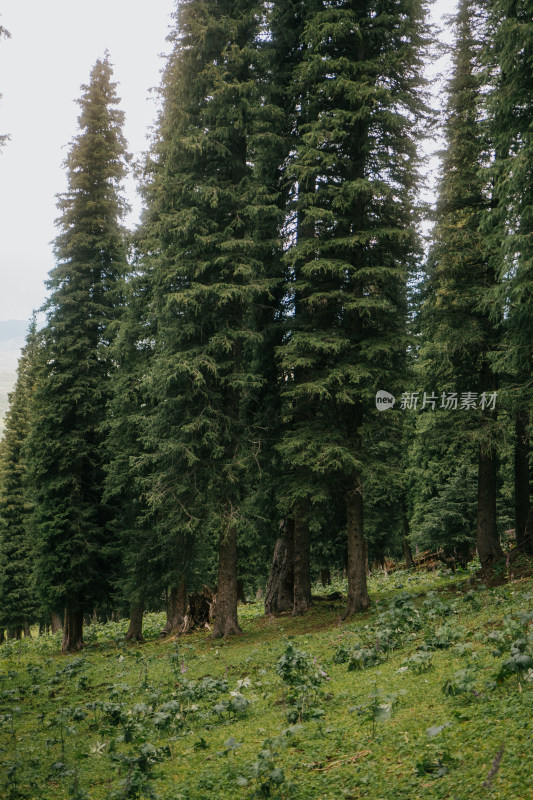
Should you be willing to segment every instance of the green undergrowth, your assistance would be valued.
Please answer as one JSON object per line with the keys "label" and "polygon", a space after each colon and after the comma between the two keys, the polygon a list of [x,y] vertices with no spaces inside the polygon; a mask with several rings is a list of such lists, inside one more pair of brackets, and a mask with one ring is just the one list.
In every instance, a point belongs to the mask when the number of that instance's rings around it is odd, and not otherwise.
{"label": "green undergrowth", "polygon": [[204,631],[172,641],[158,638],[164,616],[151,614],[145,618],[145,645],[125,645],[126,621],[86,628],[87,646],[80,655],[60,656],[58,635],[5,643],[0,649],[0,797],[42,800],[120,800],[127,798],[161,798],[167,800],[286,798],[405,800],[428,798],[524,800],[531,796],[531,729],[533,689],[533,579],[524,578],[491,588],[471,582],[469,573],[450,575],[401,573],[371,578],[371,610],[342,624],[342,601],[319,596],[305,617],[263,617],[261,604],[251,603],[239,609],[244,635],[227,641],[212,641]]}

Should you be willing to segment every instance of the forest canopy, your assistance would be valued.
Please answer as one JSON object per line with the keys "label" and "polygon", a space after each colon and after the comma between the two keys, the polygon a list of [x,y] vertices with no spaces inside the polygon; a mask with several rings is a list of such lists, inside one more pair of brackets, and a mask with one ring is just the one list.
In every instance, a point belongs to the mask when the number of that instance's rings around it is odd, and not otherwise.
{"label": "forest canopy", "polygon": [[[532,170],[531,3],[460,1],[454,17],[450,75],[441,109],[432,108],[424,70],[438,47],[423,1],[181,0],[169,34],[171,48],[159,87],[161,106],[148,153],[136,171],[145,211],[135,231],[125,229],[124,181],[131,167],[110,55],[98,58],[80,92],[78,126],[65,162],[68,189],[58,198],[58,229],[42,328],[33,321],[23,351],[0,446],[0,638],[18,638],[33,625],[63,625],[62,651],[80,650],[87,621],[129,615],[128,639],[142,641],[143,610],[167,610],[166,636],[206,623],[215,638],[239,634],[238,602],[263,592],[266,613],[305,614],[312,605],[311,581],[337,572],[347,576],[344,619],[369,609],[368,572],[392,559],[410,566],[427,550],[453,570],[476,557],[486,573],[511,554],[533,554],[531,435],[533,344]],[[437,128],[444,139],[435,208],[423,201],[424,137]]]}

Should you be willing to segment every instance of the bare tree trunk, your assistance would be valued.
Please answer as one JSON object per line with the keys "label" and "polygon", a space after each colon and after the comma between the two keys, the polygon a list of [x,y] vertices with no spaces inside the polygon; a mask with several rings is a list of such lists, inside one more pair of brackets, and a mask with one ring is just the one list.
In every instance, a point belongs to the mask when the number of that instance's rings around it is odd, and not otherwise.
{"label": "bare tree trunk", "polygon": [[83,640],[83,611],[73,604],[67,604],[65,611],[61,649],[62,653],[72,652],[76,652],[82,649],[84,645]]}
{"label": "bare tree trunk", "polygon": [[145,642],[142,631],[144,606],[144,600],[131,603],[130,612],[130,617],[129,626],[125,638],[126,641],[130,641]]}
{"label": "bare tree trunk", "polygon": [[310,564],[310,540],[309,519],[310,507],[309,500],[298,502],[294,509],[294,587],[293,616],[304,614],[312,606],[311,593]]}
{"label": "bare tree trunk", "polygon": [[529,508],[526,524],[525,531],[525,537],[527,552],[533,553],[533,503]]}
{"label": "bare tree trunk", "polygon": [[320,570],[320,577],[321,583],[324,588],[331,585],[331,572],[328,566]]}
{"label": "bare tree trunk", "polygon": [[282,520],[280,527],[281,534],[277,540],[275,546],[265,594],[265,615],[292,611],[294,594],[294,525],[292,520]]}
{"label": "bare tree trunk", "polygon": [[247,601],[244,590],[244,583],[243,579],[238,579],[237,584],[237,593],[238,603],[247,604]]}
{"label": "bare tree trunk", "polygon": [[530,445],[527,426],[528,426],[528,413],[522,410],[516,413],[515,422],[514,476],[515,508],[515,528],[517,545],[524,552],[533,552],[530,541],[525,537],[526,526],[530,502],[530,486],[529,453]]}
{"label": "bare tree trunk", "polygon": [[409,523],[405,511],[402,515],[402,534],[403,548],[404,556],[407,568],[411,568],[415,566],[409,541],[408,537],[409,535]]}
{"label": "bare tree trunk", "polygon": [[184,634],[197,629],[208,628],[213,616],[213,612],[216,607],[216,595],[208,587],[204,585],[201,593],[195,591],[189,595],[187,608],[182,627],[179,633]]}
{"label": "bare tree trunk", "polygon": [[486,451],[480,445],[478,460],[478,495],[477,518],[477,529],[476,544],[482,568],[490,567],[504,557],[501,548],[497,531],[496,500],[497,459],[495,453]]}
{"label": "bare tree trunk", "polygon": [[184,577],[178,585],[171,588],[168,599],[167,608],[167,615],[166,624],[163,633],[166,635],[173,635],[179,633],[182,628],[187,609],[188,598],[187,591],[187,585]]}
{"label": "bare tree trunk", "polygon": [[357,612],[365,611],[369,606],[370,601],[368,596],[366,563],[367,557],[363,521],[363,497],[361,480],[357,477],[354,489],[347,492],[346,496],[347,512],[348,565],[348,591],[347,606],[342,618],[346,618]]}
{"label": "bare tree trunk", "polygon": [[21,627],[17,627],[15,628],[8,628],[7,631],[7,639],[10,640],[20,640],[22,637],[22,629]]}
{"label": "bare tree trunk", "polygon": [[212,637],[219,638],[237,634],[242,632],[238,622],[237,603],[237,529],[232,525],[225,535],[221,533],[219,541],[219,553],[218,576],[215,619]]}
{"label": "bare tree trunk", "polygon": [[60,616],[55,613],[51,613],[51,629],[52,635],[62,629],[62,621]]}

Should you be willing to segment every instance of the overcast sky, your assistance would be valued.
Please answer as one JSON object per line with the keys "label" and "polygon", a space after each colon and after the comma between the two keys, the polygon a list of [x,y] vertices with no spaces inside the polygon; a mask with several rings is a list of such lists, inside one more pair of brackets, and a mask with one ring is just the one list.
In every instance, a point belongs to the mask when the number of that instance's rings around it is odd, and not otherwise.
{"label": "overcast sky", "polygon": [[[42,304],[46,295],[44,281],[54,262],[50,243],[55,236],[56,194],[65,190],[65,172],[62,165],[69,143],[76,132],[80,86],[88,81],[92,65],[108,49],[126,118],[125,131],[131,153],[138,155],[145,149],[148,127],[155,121],[156,101],[149,89],[159,85],[163,59],[159,56],[168,49],[166,39],[175,5],[175,0],[56,0],[0,0],[0,24],[11,33],[12,39],[0,41],[0,134],[8,133],[12,138],[0,154],[0,319],[29,319],[33,310]],[[131,182],[129,188],[130,201],[135,200],[133,213],[128,221],[131,225],[138,219],[139,205]],[[437,0],[437,9],[453,12],[453,0]]]}
{"label": "overcast sky", "polygon": [[[88,82],[92,65],[108,50],[126,117],[125,130],[130,152],[137,154],[146,149],[146,134],[156,115],[156,102],[149,90],[160,83],[160,70],[165,62],[158,55],[168,50],[166,39],[175,5],[174,0],[51,0],[0,0],[0,24],[10,32],[12,38],[0,40],[0,134],[8,133],[12,137],[0,154],[0,319],[27,319],[46,297],[44,282],[54,263],[49,242],[55,237],[56,194],[66,188],[63,164],[71,139],[76,133],[79,108],[75,101],[81,94],[80,85]],[[139,202],[131,218],[138,219]]]}

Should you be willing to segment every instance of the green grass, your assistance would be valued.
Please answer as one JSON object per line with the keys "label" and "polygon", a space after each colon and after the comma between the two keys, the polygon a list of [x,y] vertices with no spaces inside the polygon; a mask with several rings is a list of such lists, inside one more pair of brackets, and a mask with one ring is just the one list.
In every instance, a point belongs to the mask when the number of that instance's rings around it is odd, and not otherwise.
{"label": "green grass", "polygon": [[[146,645],[124,646],[125,621],[86,628],[87,648],[79,656],[60,656],[58,635],[5,643],[0,648],[0,797],[46,800],[159,797],[165,800],[218,798],[236,800],[255,797],[390,800],[423,798],[525,800],[531,796],[531,733],[533,673],[528,661],[532,652],[533,580],[528,578],[472,592],[466,575],[396,573],[370,579],[373,605],[367,613],[341,624],[342,603],[320,600],[306,617],[264,618],[260,603],[239,609],[244,635],[228,641],[212,641],[202,632],[174,641],[158,639],[164,616],[147,614],[145,624]],[[360,652],[370,653],[374,665],[364,667]],[[513,641],[519,658],[509,666]]]}

